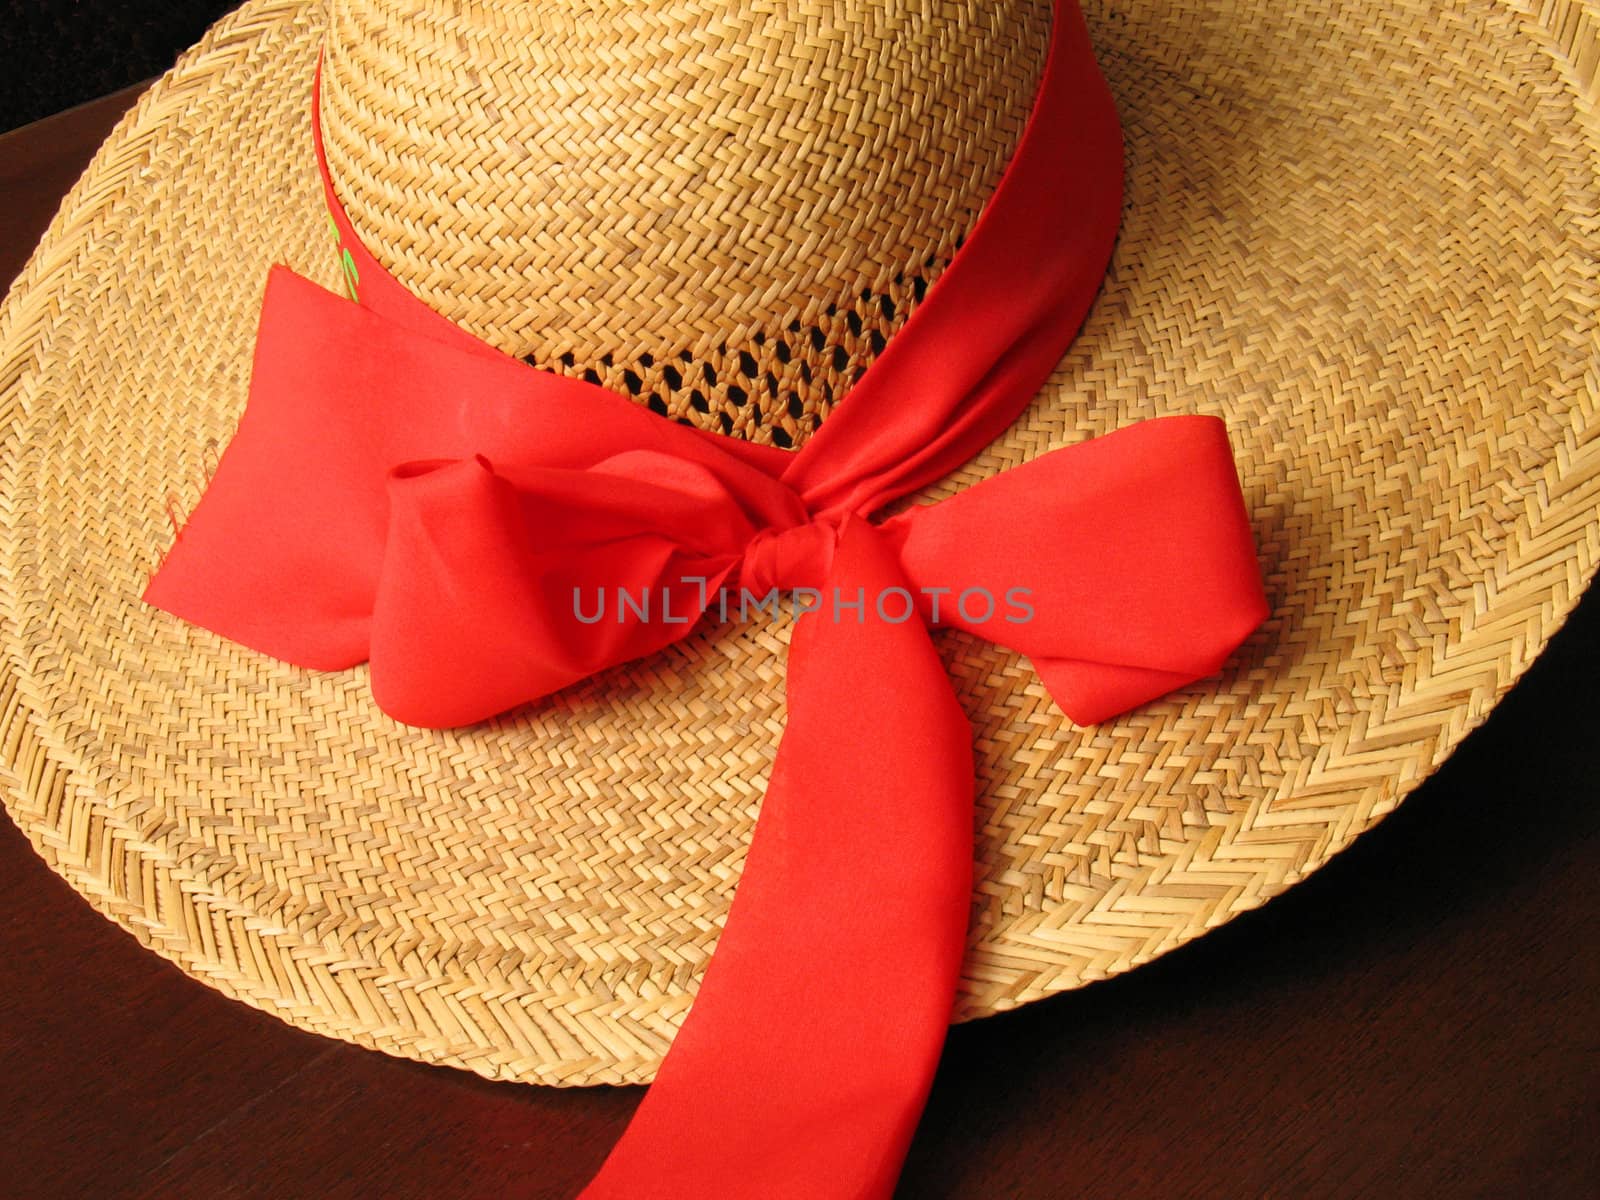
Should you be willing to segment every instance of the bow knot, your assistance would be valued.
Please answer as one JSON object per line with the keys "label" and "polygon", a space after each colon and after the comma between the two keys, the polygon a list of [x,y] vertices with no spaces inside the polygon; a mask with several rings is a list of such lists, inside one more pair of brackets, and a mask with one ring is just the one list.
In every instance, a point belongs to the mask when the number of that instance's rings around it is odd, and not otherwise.
{"label": "bow knot", "polygon": [[816,518],[800,524],[779,528],[768,526],[758,529],[745,549],[739,571],[739,585],[758,596],[765,596],[773,590],[815,589],[819,587],[827,576],[839,538],[839,521],[832,516]]}

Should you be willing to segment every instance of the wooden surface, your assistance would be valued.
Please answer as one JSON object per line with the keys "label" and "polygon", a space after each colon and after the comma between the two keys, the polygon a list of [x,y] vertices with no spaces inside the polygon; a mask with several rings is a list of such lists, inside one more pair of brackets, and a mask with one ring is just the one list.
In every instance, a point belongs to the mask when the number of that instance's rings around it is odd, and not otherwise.
{"label": "wooden surface", "polygon": [[[1066,1197],[1595,1197],[1600,1192],[1600,789],[1600,598],[1592,589],[1578,613],[1493,718],[1401,810],[1311,880],[1257,912],[1129,976],[955,1030],[898,1195],[906,1200],[1055,1200]],[[563,1090],[492,1084],[463,1073],[417,1065],[299,1032],[194,983],[99,916],[42,865],[10,822],[0,817],[0,1197],[572,1198],[627,1121],[640,1089]],[[127,92],[0,137],[0,282],[19,269],[62,194],[134,93]]]}

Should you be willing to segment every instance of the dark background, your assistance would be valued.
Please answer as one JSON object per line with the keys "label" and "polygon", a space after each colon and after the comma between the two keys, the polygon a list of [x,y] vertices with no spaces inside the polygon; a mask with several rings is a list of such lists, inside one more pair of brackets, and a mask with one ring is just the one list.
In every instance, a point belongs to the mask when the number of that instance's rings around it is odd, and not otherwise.
{"label": "dark background", "polygon": [[238,5],[241,0],[0,0],[0,130],[6,130],[161,73],[220,16]]}

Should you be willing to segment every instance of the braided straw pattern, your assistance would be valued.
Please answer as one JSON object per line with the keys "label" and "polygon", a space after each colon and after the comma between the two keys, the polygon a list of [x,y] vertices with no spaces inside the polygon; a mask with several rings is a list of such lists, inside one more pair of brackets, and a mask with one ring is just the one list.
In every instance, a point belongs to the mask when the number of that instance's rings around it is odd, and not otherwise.
{"label": "braided straw pattern", "polygon": [[[1105,290],[1084,332],[1024,418],[989,451],[929,494],[942,494],[1046,451],[1163,412],[1223,413],[1234,438],[1275,613],[1220,677],[1091,730],[1069,727],[1023,660],[952,633],[938,640],[976,729],[978,882],[958,1016],[968,1019],[1130,968],[1251,908],[1306,875],[1387,812],[1488,712],[1575,604],[1600,546],[1596,271],[1595,12],[1584,4],[1347,4],[1180,0],[1090,8],[1092,32],[1123,109],[1130,169],[1127,219]],[[137,596],[238,420],[266,264],[276,258],[338,285],[310,159],[306,98],[322,15],[295,0],[253,0],[214,29],[120,126],[77,186],[0,313],[2,746],[12,815],[48,862],[99,909],[196,977],[296,1024],[368,1045],[505,1078],[570,1083],[648,1079],[687,1008],[728,906],[783,722],[784,626],[722,626],[507,719],[446,733],[403,728],[373,707],[364,670],[325,675],[288,668],[141,605]]]}
{"label": "braided straw pattern", "polygon": [[505,4],[423,0],[331,0],[324,110],[330,168],[357,233],[382,263],[441,314],[537,366],[601,383],[688,423],[786,447],[800,445],[902,324],[971,226],[1021,133],[1047,50],[1051,0],[904,0],[866,5],[822,0],[732,4],[702,0],[642,5],[630,0]]}

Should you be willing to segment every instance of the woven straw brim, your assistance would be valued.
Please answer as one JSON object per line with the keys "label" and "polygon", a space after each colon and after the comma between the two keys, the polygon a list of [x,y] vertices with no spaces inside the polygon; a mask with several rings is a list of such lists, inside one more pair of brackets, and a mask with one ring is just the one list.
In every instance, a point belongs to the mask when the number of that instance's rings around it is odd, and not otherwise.
{"label": "woven straw brim", "polygon": [[[934,496],[1067,444],[1159,414],[1200,410],[1229,422],[1274,613],[1221,676],[1094,729],[1069,726],[1023,659],[953,634],[937,639],[974,725],[980,777],[974,829],[979,875],[958,1018],[976,1017],[1130,968],[1252,907],[1306,875],[1388,811],[1489,711],[1576,603],[1600,543],[1600,447],[1596,443],[1597,154],[1592,109],[1595,17],[1581,4],[1501,5],[1235,3],[1196,2],[1088,9],[1128,134],[1129,206],[1107,286],[1086,328],[1023,420]],[[648,1079],[687,1009],[732,895],[780,733],[786,628],[711,627],[679,647],[482,727],[435,733],[397,725],[372,705],[364,670],[322,675],[285,666],[141,605],[138,596],[243,410],[253,330],[267,264],[275,259],[337,286],[310,152],[307,103],[320,6],[261,0],[222,22],[126,118],[72,194],[0,314],[0,400],[6,421],[0,532],[8,808],[43,856],[93,904],[192,975],[298,1025],[393,1052],[509,1078],[570,1083]]]}

